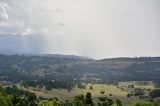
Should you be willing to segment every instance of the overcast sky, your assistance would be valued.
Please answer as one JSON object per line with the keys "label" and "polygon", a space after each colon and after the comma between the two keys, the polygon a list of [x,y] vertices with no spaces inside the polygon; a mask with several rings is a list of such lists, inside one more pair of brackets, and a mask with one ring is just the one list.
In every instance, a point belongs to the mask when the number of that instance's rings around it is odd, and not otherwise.
{"label": "overcast sky", "polygon": [[0,53],[16,53],[23,54],[32,53],[36,54],[37,53],[68,54],[86,56],[96,58],[118,57],[135,56],[160,56],[160,0],[0,0]]}

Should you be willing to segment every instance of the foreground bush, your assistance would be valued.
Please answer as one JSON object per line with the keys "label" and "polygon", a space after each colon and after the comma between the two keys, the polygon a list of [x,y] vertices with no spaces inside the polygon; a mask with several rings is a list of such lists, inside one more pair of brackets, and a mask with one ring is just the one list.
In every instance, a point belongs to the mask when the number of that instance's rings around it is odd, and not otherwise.
{"label": "foreground bush", "polygon": [[160,104],[153,103],[149,102],[139,102],[137,103],[133,103],[132,106],[160,106]]}

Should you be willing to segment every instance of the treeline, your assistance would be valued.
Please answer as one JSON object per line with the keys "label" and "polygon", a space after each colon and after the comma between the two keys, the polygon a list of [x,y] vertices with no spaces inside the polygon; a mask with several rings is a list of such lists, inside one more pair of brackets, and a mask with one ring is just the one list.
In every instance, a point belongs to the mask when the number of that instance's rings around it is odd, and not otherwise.
{"label": "treeline", "polygon": [[50,90],[54,88],[57,89],[63,89],[61,88],[70,90],[75,86],[73,82],[74,81],[64,80],[53,80],[55,81],[42,79],[41,80],[37,80],[23,81],[21,85],[25,87],[36,87],[41,88],[45,87],[45,89]]}

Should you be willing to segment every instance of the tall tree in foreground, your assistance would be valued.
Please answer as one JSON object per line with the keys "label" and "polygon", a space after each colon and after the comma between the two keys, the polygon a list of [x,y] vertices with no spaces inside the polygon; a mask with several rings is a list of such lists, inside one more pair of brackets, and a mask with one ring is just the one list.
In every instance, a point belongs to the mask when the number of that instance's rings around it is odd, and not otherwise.
{"label": "tall tree in foreground", "polygon": [[92,96],[90,92],[87,92],[85,99],[86,105],[89,106],[94,106],[92,99]]}

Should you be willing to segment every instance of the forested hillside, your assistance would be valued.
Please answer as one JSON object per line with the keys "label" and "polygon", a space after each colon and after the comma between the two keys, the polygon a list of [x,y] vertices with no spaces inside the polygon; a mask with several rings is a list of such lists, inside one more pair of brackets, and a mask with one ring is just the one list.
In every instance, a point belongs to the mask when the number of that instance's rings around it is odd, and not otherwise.
{"label": "forested hillside", "polygon": [[156,81],[160,80],[160,57],[153,57],[131,58],[114,58],[98,60],[94,60],[82,57],[74,56],[52,55],[36,55],[38,56],[32,55],[0,55],[0,77],[1,81],[6,81],[17,82],[27,80],[35,80],[39,79],[56,80],[74,81],[81,82],[79,81],[86,82],[93,82],[91,83],[98,82],[104,82],[123,81],[131,81],[135,80],[150,81]]}

